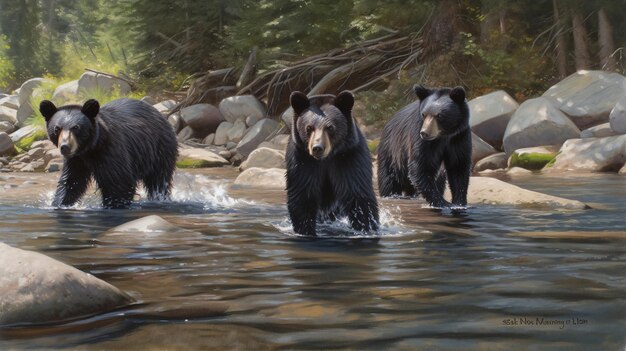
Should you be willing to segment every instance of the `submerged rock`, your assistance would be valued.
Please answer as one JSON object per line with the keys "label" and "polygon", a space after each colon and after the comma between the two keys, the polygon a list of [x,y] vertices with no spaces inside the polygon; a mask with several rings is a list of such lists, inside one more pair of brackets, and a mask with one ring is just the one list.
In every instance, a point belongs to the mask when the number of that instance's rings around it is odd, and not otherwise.
{"label": "submerged rock", "polygon": [[559,150],[560,146],[558,145],[547,145],[545,146],[540,146],[517,149],[513,152],[508,160],[508,167],[518,167],[530,170],[539,170],[555,158]]}
{"label": "submerged rock", "polygon": [[166,231],[170,232],[175,231],[182,230],[182,229],[170,223],[159,216],[155,215],[152,215],[144,217],[122,224],[109,230],[115,232],[162,232]]}
{"label": "submerged rock", "polygon": [[491,169],[491,170],[502,169],[507,167],[507,157],[505,153],[501,152],[502,153],[497,153],[489,156],[477,162],[473,169],[474,172],[479,172]]}
{"label": "submerged rock", "polygon": [[[493,205],[503,205],[550,209],[580,210],[589,208],[590,207],[579,201],[562,198],[524,189],[519,187],[499,180],[494,178],[484,177],[471,177],[468,192],[468,203],[471,205],[488,204]],[[449,189],[446,196],[449,198]]]}
{"label": "submerged rock", "polygon": [[275,168],[258,168],[249,168],[244,171],[238,176],[233,184],[236,187],[252,187],[259,188],[283,190],[286,188],[285,169]]}
{"label": "submerged rock", "polygon": [[56,322],[90,315],[107,311],[127,305],[133,302],[132,298],[113,286],[91,275],[39,253],[19,249],[0,243],[0,325]]}

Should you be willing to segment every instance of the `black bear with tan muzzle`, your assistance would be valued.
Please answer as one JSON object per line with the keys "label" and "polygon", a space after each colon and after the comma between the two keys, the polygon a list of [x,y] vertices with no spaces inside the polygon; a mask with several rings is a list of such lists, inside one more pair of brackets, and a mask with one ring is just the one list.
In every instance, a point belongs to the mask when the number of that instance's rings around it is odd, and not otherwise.
{"label": "black bear with tan muzzle", "polygon": [[[403,195],[407,196],[422,195],[432,207],[466,206],[471,164],[472,143],[469,122],[469,109],[466,99],[466,94],[463,87],[431,89],[416,84],[414,91],[419,100],[408,105],[395,114],[384,128],[378,150],[378,183],[381,196]],[[443,195],[447,179],[452,195],[452,203],[445,200]]]}
{"label": "black bear with tan muzzle", "polygon": [[317,95],[310,98],[300,92],[292,92],[290,100],[294,113],[291,137],[287,147],[286,161],[287,165],[286,179],[287,183],[288,209],[295,233],[312,236],[316,235],[316,222],[322,220],[331,220],[346,215],[352,228],[358,231],[368,232],[377,230],[379,219],[378,206],[373,188],[371,156],[365,139],[353,120],[351,112],[355,99],[350,92],[344,91],[337,95]]}
{"label": "black bear with tan muzzle", "polygon": [[71,206],[80,199],[94,178],[102,196],[102,203],[105,208],[125,208],[129,206],[135,194],[137,183],[141,181],[150,199],[168,198],[171,189],[173,173],[178,152],[176,136],[172,128],[164,117],[153,107],[141,101],[129,99],[119,99],[100,107],[98,101],[91,99],[82,105],[68,105],[57,107],[50,101],[45,100],[40,103],[40,110],[46,121],[48,137],[59,149],[64,158],[64,168],[53,201],[52,206]]}

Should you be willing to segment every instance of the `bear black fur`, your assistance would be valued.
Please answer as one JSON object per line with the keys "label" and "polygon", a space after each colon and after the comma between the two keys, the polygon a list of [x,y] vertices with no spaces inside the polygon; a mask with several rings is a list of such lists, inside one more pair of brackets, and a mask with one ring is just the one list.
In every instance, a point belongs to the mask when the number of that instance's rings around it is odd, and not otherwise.
{"label": "bear black fur", "polygon": [[350,92],[345,91],[337,95],[321,95],[309,98],[301,92],[292,92],[290,99],[294,114],[292,128],[292,134],[287,147],[286,161],[287,165],[286,180],[287,184],[288,210],[295,232],[303,235],[316,236],[316,220],[332,220],[340,216],[347,216],[352,228],[358,231],[377,231],[379,219],[377,200],[373,189],[371,157],[364,137],[352,119],[351,111],[354,103],[354,97]]}
{"label": "bear black fur", "polygon": [[129,99],[119,99],[106,104],[101,109],[97,100],[87,100],[84,105],[68,105],[57,108],[52,102],[45,100],[40,103],[40,110],[46,121],[48,137],[59,148],[65,159],[64,166],[53,201],[52,206],[71,206],[79,200],[94,178],[101,191],[103,208],[128,208],[133,198],[138,181],[142,181],[149,199],[168,198],[171,189],[173,173],[178,152],[176,136],[173,129],[167,121],[155,108],[141,101]]}
{"label": "bear black fur", "polygon": [[[395,114],[385,127],[378,147],[378,183],[381,196],[405,195],[409,196],[422,195],[432,207],[466,206],[471,164],[472,143],[469,122],[469,108],[466,101],[464,88],[459,87],[451,88],[429,89],[416,84],[414,90],[419,100],[408,105]],[[443,196],[447,177],[452,195],[452,204],[445,200]],[[435,129],[439,133],[430,133]],[[426,127],[424,121],[429,121]]]}

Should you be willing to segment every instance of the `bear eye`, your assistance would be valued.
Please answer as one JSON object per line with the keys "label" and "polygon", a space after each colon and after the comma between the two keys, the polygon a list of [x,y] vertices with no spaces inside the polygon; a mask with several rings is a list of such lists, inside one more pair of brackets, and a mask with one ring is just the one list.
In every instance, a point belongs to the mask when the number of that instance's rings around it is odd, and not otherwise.
{"label": "bear eye", "polygon": [[334,131],[334,126],[330,125],[332,126],[328,126],[327,129],[328,132],[333,133]]}
{"label": "bear eye", "polygon": [[423,111],[421,114],[422,118],[425,118],[426,116],[426,115]]}
{"label": "bear eye", "polygon": [[309,125],[309,126],[306,127],[306,131],[307,135],[310,135],[312,133],[313,129],[313,127]]}
{"label": "bear eye", "polygon": [[59,126],[55,126],[54,129],[54,134],[59,134],[60,130],[60,127]]}
{"label": "bear eye", "polygon": [[71,130],[75,132],[79,130],[81,128],[77,125],[75,125],[71,127]]}

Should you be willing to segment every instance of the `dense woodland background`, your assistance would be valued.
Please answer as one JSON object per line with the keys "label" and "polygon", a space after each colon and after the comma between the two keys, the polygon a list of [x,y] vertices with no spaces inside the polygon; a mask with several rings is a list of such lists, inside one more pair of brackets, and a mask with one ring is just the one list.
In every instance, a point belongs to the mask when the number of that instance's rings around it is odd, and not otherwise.
{"label": "dense woodland background", "polygon": [[[268,103],[270,113],[278,114],[284,106],[284,98],[290,89],[325,92],[346,88],[356,90],[364,101],[371,101],[365,118],[373,118],[406,103],[407,87],[417,82],[435,86],[464,85],[472,98],[497,89],[503,89],[520,101],[540,94],[552,84],[578,69],[600,69],[624,72],[624,48],[626,44],[626,0],[602,1],[549,0],[539,1],[465,0],[422,1],[400,0],[278,0],[274,1],[220,0],[0,0],[0,93],[18,88],[24,80],[38,76],[47,76],[60,82],[77,79],[86,67],[123,76],[134,81],[139,92],[154,95],[176,95],[190,103],[215,100],[220,94],[251,93]],[[384,99],[376,92],[386,88]],[[214,84],[217,76],[223,84]]]}

